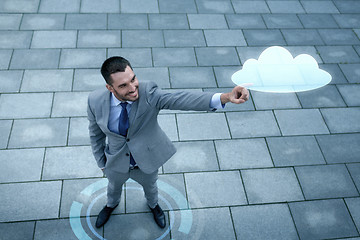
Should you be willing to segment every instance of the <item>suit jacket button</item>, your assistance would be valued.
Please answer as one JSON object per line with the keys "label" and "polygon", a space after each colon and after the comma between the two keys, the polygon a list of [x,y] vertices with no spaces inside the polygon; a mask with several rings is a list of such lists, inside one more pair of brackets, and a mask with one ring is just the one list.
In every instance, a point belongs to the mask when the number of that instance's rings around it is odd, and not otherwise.
{"label": "suit jacket button", "polygon": [[126,156],[130,156],[130,154],[128,153],[126,153]]}
{"label": "suit jacket button", "polygon": [[129,142],[131,140],[127,138],[126,141]]}

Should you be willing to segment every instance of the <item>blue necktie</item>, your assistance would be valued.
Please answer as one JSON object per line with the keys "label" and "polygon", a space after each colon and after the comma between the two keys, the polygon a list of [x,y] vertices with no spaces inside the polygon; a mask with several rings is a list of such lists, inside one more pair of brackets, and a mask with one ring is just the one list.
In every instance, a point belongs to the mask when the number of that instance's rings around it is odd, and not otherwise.
{"label": "blue necktie", "polygon": [[[126,137],[127,136],[127,132],[129,127],[129,120],[127,110],[126,108],[128,103],[126,102],[122,103],[120,103],[122,110],[120,114],[119,121],[118,129],[120,134]],[[133,166],[135,166],[136,162],[135,162],[131,153],[130,154],[130,164]]]}

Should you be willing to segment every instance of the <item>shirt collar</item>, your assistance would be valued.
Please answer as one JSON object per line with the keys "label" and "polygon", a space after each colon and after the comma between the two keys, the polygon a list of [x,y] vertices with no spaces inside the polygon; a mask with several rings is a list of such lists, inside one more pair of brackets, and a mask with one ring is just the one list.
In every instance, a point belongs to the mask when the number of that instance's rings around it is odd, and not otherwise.
{"label": "shirt collar", "polygon": [[[111,93],[111,106],[117,106],[121,103],[123,102],[119,100],[113,95],[115,94]],[[126,101],[127,103],[131,105],[133,102],[134,101]]]}

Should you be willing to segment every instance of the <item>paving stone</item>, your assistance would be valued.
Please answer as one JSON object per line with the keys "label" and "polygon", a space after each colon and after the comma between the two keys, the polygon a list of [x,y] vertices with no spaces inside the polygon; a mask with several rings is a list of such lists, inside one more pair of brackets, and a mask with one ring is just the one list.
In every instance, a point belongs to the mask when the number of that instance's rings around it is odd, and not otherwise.
{"label": "paving stone", "polygon": [[139,81],[146,80],[152,81],[156,83],[160,88],[170,88],[169,75],[169,73],[168,68],[164,67],[154,67],[150,68],[134,68],[134,72],[135,72]]}
{"label": "paving stone", "polygon": [[60,60],[60,68],[95,68],[99,69],[103,62],[106,58],[106,50],[104,49],[63,49],[62,52]]}
{"label": "paving stone", "polygon": [[149,23],[150,29],[189,29],[189,26],[186,14],[149,14]]}
{"label": "paving stone", "polygon": [[360,18],[359,14],[334,14],[333,16],[336,21],[341,28],[356,28],[359,26],[360,22]]}
{"label": "paving stone", "polygon": [[88,132],[88,125],[89,123],[87,118],[71,118],[70,121],[69,135],[68,144],[71,145],[90,145],[90,140]]}
{"label": "paving stone", "polygon": [[[211,208],[207,209],[186,210],[178,211],[174,211],[173,218],[170,213],[170,221],[174,221],[174,224],[171,230],[171,235],[174,239],[189,240],[201,239],[202,238],[211,240],[222,239],[226,239],[230,240],[235,239],[235,235],[234,230],[232,226],[232,221],[230,217],[230,213],[228,208]],[[188,232],[183,230],[181,227],[184,220],[182,218],[189,215],[192,216],[192,225]]]}
{"label": "paving stone", "polygon": [[65,29],[82,29],[86,30],[99,29],[106,29],[107,25],[107,18],[106,14],[67,14],[66,19],[65,25]]}
{"label": "paving stone", "polygon": [[360,130],[360,122],[357,120],[360,119],[360,108],[338,108],[334,109],[321,109],[321,112],[324,118],[326,123],[329,128],[331,133],[340,133],[359,132]]}
{"label": "paving stone", "polygon": [[54,100],[52,115],[50,116],[54,117],[87,116],[86,110],[87,108],[87,100],[89,93],[87,92],[58,92],[60,93],[55,93]]}
{"label": "paving stone", "polygon": [[325,64],[326,63],[356,63],[360,61],[360,57],[359,56],[354,50],[351,46],[317,46],[317,48]]}
{"label": "paving stone", "polygon": [[171,141],[178,141],[178,134],[176,120],[175,115],[171,114],[164,114],[158,116],[158,122],[163,131],[164,131]]}
{"label": "paving stone", "polygon": [[245,46],[247,45],[241,30],[205,30],[204,32],[206,40],[208,46]]}
{"label": "paving stone", "polygon": [[13,71],[0,71],[0,91],[1,93],[12,92],[18,92],[21,84],[21,82],[23,75],[23,71],[17,70]]}
{"label": "paving stone", "polygon": [[99,70],[100,69],[76,69],[75,72],[74,77],[73,90],[76,91],[90,91],[105,87],[105,81],[102,76]]}
{"label": "paving stone", "polygon": [[218,155],[220,167],[221,170],[238,169],[253,168],[274,167],[267,147],[264,139],[251,139],[229,140],[221,140],[215,142],[216,146],[216,150]]}
{"label": "paving stone", "polygon": [[350,216],[342,199],[333,199],[331,200],[307,201],[303,202],[289,203],[290,208],[296,227],[301,239],[317,239],[338,238],[358,236],[358,234]]}
{"label": "paving stone", "polygon": [[12,125],[12,121],[10,120],[0,120],[0,133],[2,137],[0,140],[0,148],[6,148],[7,146],[8,141],[10,133],[10,132]]}
{"label": "paving stone", "polygon": [[236,71],[240,70],[240,67],[236,66],[237,67],[229,67],[224,66],[220,67],[214,67],[215,77],[216,75],[216,81],[219,87],[234,87],[234,83],[231,81],[231,77]]}
{"label": "paving stone", "polygon": [[360,79],[359,81],[360,75],[360,64],[356,63],[358,64],[341,64],[339,65],[342,71],[346,77],[347,81],[351,83],[360,83]]}
{"label": "paving stone", "polygon": [[62,146],[66,145],[68,124],[68,119],[62,118],[56,119],[37,119],[15,120],[11,134],[9,144],[9,148],[41,147],[54,146]]}
{"label": "paving stone", "polygon": [[241,174],[244,182],[244,186],[247,194],[248,200],[250,204],[265,203],[280,202],[284,202],[304,200],[299,184],[297,180],[294,172],[292,168],[273,168],[271,169],[263,169],[241,170]]}
{"label": "paving stone", "polygon": [[339,13],[338,9],[336,7],[332,1],[302,1],[301,3],[307,13]]}
{"label": "paving stone", "polygon": [[40,0],[20,0],[16,1],[12,0],[4,0],[0,2],[0,12],[11,13],[22,13],[37,12]]}
{"label": "paving stone", "polygon": [[25,30],[59,30],[64,28],[65,20],[65,14],[24,14],[22,20],[20,29]]}
{"label": "paving stone", "polygon": [[31,222],[25,222],[5,223],[0,223],[0,232],[1,236],[5,239],[19,240],[28,239],[32,239],[34,234],[34,227],[35,221]]}
{"label": "paving stone", "polygon": [[10,48],[14,49],[19,48],[28,48],[30,45],[32,34],[32,32],[28,31],[0,31],[0,48],[6,49],[10,49]]}
{"label": "paving stone", "polygon": [[357,162],[359,161],[358,157],[360,153],[360,134],[339,134],[335,135],[330,135],[316,136],[320,146],[325,158],[328,163],[344,163]]}
{"label": "paving stone", "polygon": [[41,0],[39,11],[41,13],[72,13],[79,12],[80,8],[80,0]]}
{"label": "paving stone", "polygon": [[295,167],[295,170],[301,185],[302,189],[307,200],[314,199],[335,198],[359,196],[354,184],[345,166],[346,165],[323,165],[321,166],[309,166]]}
{"label": "paving stone", "polygon": [[41,176],[43,159],[44,155],[44,149],[37,148],[35,149],[29,149],[7,150],[0,150],[1,165],[1,169],[3,169],[3,173],[0,177],[0,182],[3,183],[17,182],[26,181],[39,181]]}
{"label": "paving stone", "polygon": [[129,61],[130,61],[132,67],[151,67],[152,65],[152,60],[151,49],[149,48],[116,48],[112,49],[108,49],[108,57],[115,56],[120,56],[124,57]]}
{"label": "paving stone", "polygon": [[121,12],[124,13],[159,13],[159,9],[157,0],[121,0]]}
{"label": "paving stone", "polygon": [[323,42],[319,34],[316,30],[308,29],[291,30],[281,30],[284,35],[286,42],[290,45],[302,45],[300,44],[307,45],[323,45]]}
{"label": "paving stone", "polygon": [[288,207],[286,204],[272,204],[270,205],[244,206],[240,207],[232,207],[231,211],[234,221],[235,230],[237,235],[238,239],[298,239],[297,233]]}
{"label": "paving stone", "polygon": [[212,87],[216,87],[216,84],[213,71],[212,68],[208,67],[172,67],[174,68],[169,68],[170,74],[170,80],[172,88],[197,88]]}
{"label": "paving stone", "polygon": [[[0,217],[0,222],[15,221],[21,221],[41,219],[58,218],[61,189],[62,181],[52,181],[50,182],[35,182],[27,183],[5,184],[0,184],[0,192],[2,193],[0,197],[1,202],[0,209],[2,213]],[[38,196],[46,196],[47,197],[40,197]]]}
{"label": "paving stone", "polygon": [[197,8],[194,0],[185,0],[181,1],[173,0],[160,0],[158,1],[159,3],[160,13],[197,13]]}
{"label": "paving stone", "polygon": [[191,29],[228,29],[227,24],[224,15],[218,14],[188,14],[189,23]]}
{"label": "paving stone", "polygon": [[270,11],[266,2],[267,1],[237,1],[233,0],[232,2],[236,13],[241,13],[239,14],[248,13],[270,13]]}
{"label": "paving stone", "polygon": [[279,30],[244,30],[244,35],[247,42],[249,46],[264,45],[285,45],[285,41],[281,34]]}
{"label": "paving stone", "polygon": [[4,69],[8,69],[10,61],[12,54],[12,50],[0,50],[0,70]]}
{"label": "paving stone", "polygon": [[269,93],[254,91],[252,91],[252,96],[254,100],[256,110],[278,109],[298,108],[302,108],[297,97],[295,93]]}
{"label": "paving stone", "polygon": [[234,112],[226,113],[228,121],[230,128],[232,138],[243,138],[256,137],[279,136],[280,132],[274,117],[273,113],[270,111],[255,111],[253,112]]}
{"label": "paving stone", "polygon": [[[185,180],[187,192],[189,203],[191,208],[214,207],[226,206],[241,205],[247,204],[245,194],[241,180],[240,175],[238,171],[228,171],[226,172],[214,172],[192,173],[185,173]],[[221,185],[217,184],[221,181]]]}
{"label": "paving stone", "polygon": [[196,66],[196,62],[194,50],[193,48],[152,48],[154,66],[156,67],[171,66]]}
{"label": "paving stone", "polygon": [[195,0],[198,8],[198,12],[201,13],[234,13],[234,11],[230,0]]}
{"label": "paving stone", "polygon": [[33,39],[31,44],[31,48],[76,48],[77,31],[70,30],[68,31],[34,31]]}
{"label": "paving stone", "polygon": [[297,93],[297,97],[298,96],[300,101],[303,108],[311,108],[332,107],[345,107],[346,105],[343,100],[336,87],[337,86],[331,85],[326,85],[328,86],[321,87],[321,88],[310,91],[301,92]]}
{"label": "paving stone", "polygon": [[228,23],[230,29],[257,29],[266,28],[265,24],[260,14],[226,14],[225,16]]}
{"label": "paving stone", "polygon": [[121,34],[119,30],[87,30],[80,30],[78,36],[77,48],[90,48],[109,47],[120,47],[121,45]]}
{"label": "paving stone", "polygon": [[298,135],[321,134],[328,134],[329,131],[318,109],[300,109],[298,110],[275,110],[274,112],[282,133],[284,136],[289,135]]}
{"label": "paving stone", "polygon": [[347,164],[347,167],[357,188],[359,189],[360,185],[360,164],[358,163],[355,163],[351,164]]}
{"label": "paving stone", "polygon": [[146,14],[129,14],[123,13],[121,14],[108,14],[108,29],[148,29],[148,19]]}
{"label": "paving stone", "polygon": [[342,13],[360,13],[360,3],[357,1],[345,1],[347,2],[337,0],[333,2],[339,10],[341,14]]}
{"label": "paving stone", "polygon": [[360,208],[359,210],[360,202],[360,198],[348,198],[350,199],[345,199],[345,201],[349,209],[351,215],[354,220],[355,223],[358,229],[359,229],[360,225]]}
{"label": "paving stone", "polygon": [[163,47],[164,45],[164,41],[162,31],[158,30],[123,30],[122,33],[122,47]]}
{"label": "paving stone", "polygon": [[299,1],[267,1],[269,8],[272,13],[303,13],[305,12],[302,6]]}
{"label": "paving stone", "polygon": [[331,14],[299,14],[298,16],[301,22],[305,28],[338,28],[338,25]]}
{"label": "paving stone", "polygon": [[80,12],[83,13],[120,13],[120,2],[117,0],[99,0],[95,1],[89,0],[82,0],[81,5]]}
{"label": "paving stone", "polygon": [[267,143],[271,153],[272,158],[276,167],[290,166],[309,165],[326,164],[324,158],[315,138],[312,136],[300,136],[298,137],[275,137],[267,138]]}
{"label": "paving stone", "polygon": [[277,28],[275,29],[282,28],[303,28],[297,16],[293,14],[266,14],[262,15],[267,27],[270,28]]}
{"label": "paving stone", "polygon": [[358,97],[358,95],[360,91],[360,85],[355,84],[351,84],[349,85],[337,85],[337,87],[341,94],[344,100],[348,106],[360,106],[360,100]]}
{"label": "paving stone", "polygon": [[202,30],[165,30],[164,33],[165,43],[166,47],[195,47],[206,46],[204,35]]}
{"label": "paving stone", "polygon": [[52,105],[53,93],[31,93],[29,94],[25,93],[23,94],[2,94],[0,101],[0,118],[4,119],[25,118],[48,117],[50,116],[51,109]]}
{"label": "paving stone", "polygon": [[322,64],[318,66],[320,67],[319,68],[324,70],[328,72],[332,77],[330,84],[337,84],[348,83],[348,82],[345,77],[343,73],[339,67],[339,65],[335,64]]}
{"label": "paving stone", "polygon": [[203,171],[214,171],[219,170],[219,168],[217,160],[213,142],[211,141],[204,141],[198,142],[176,142],[175,145],[177,152],[164,166],[164,173],[192,172]]}
{"label": "paving stone", "polygon": [[22,16],[21,14],[0,14],[0,29],[3,30],[18,30],[19,28]]}
{"label": "paving stone", "polygon": [[327,45],[352,45],[359,44],[360,42],[357,37],[353,32],[352,30],[348,29],[320,29],[319,32],[322,38]]}
{"label": "paving stone", "polygon": [[205,48],[197,48],[195,49],[199,67],[200,66],[217,66],[236,65],[240,65],[239,59],[236,52],[236,49],[232,47],[209,47]]}
{"label": "paving stone", "polygon": [[60,51],[59,49],[19,49],[14,51],[13,56],[11,62],[10,69],[42,69],[57,68],[58,66]]}

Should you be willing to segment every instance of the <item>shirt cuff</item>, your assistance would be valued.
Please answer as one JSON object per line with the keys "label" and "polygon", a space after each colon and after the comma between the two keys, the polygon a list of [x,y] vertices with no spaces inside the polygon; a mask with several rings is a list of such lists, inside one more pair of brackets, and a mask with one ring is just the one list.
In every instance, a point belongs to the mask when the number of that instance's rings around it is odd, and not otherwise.
{"label": "shirt cuff", "polygon": [[221,100],[220,97],[222,93],[215,93],[212,97],[210,104],[210,108],[217,110],[216,109],[224,108],[225,106],[225,104],[221,104]]}

